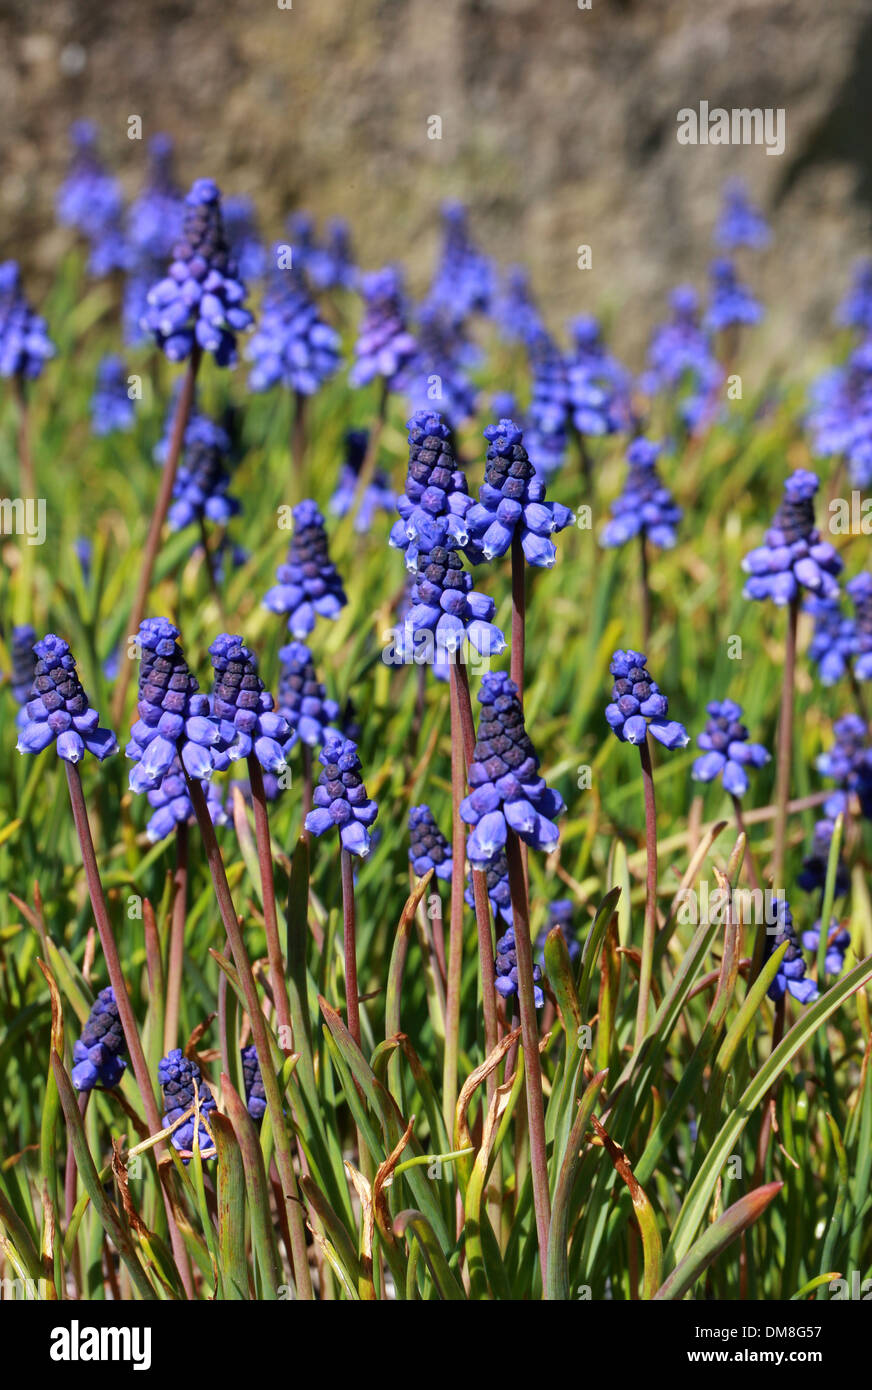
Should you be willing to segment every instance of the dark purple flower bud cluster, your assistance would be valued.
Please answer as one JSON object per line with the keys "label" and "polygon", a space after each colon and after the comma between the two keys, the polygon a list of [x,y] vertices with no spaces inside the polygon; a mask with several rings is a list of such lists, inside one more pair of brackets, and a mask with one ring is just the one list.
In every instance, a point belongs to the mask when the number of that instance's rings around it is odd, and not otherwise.
{"label": "dark purple flower bud cluster", "polygon": [[719,258],[712,262],[710,267],[711,287],[709,306],[705,318],[705,324],[711,332],[715,333],[741,325],[753,325],[759,322],[763,315],[761,307],[753,297],[749,289],[738,281],[734,264],[729,259]]}
{"label": "dark purple flower bud cluster", "polygon": [[113,987],[109,986],[101,991],[94,1002],[80,1038],[74,1044],[71,1078],[74,1087],[80,1092],[90,1091],[98,1084],[108,1089],[114,1087],[120,1080],[128,1064],[121,1055],[126,1046]]}
{"label": "dark purple flower bud cluster", "polygon": [[322,746],[328,737],[336,731],[328,727],[335,724],[339,717],[339,707],[337,702],[327,697],[324,685],[318,680],[310,650],[303,643],[293,642],[281,648],[278,655],[281,665],[278,690],[278,710],[288,722],[291,730],[291,741],[284,746],[286,752],[297,737],[308,746]]}
{"label": "dark purple flower bud cluster", "polygon": [[40,753],[54,741],[59,758],[72,763],[79,762],[87,750],[102,760],[117,750],[117,740],[112,732],[99,726],[99,715],[91,706],[80,682],[68,643],[53,634],[49,634],[33,646],[37,659],[32,687],[20,721],[17,748],[20,753]]}
{"label": "dark purple flower bud cluster", "polygon": [[684,748],[690,740],[685,727],[679,722],[667,719],[668,701],[647,671],[645,655],[632,650],[614,652],[609,671],[615,678],[612,694],[612,701],[605,709],[606,720],[619,740],[640,745],[649,733],[668,749]]}
{"label": "dark purple flower bud cluster", "polygon": [[818,989],[814,982],[806,977],[806,963],[797,936],[790,907],[785,897],[772,898],[776,921],[771,926],[767,924],[767,959],[785,941],[789,942],[785,956],[767,992],[769,997],[775,1001],[782,999],[787,992],[800,1003],[804,1005],[818,998]]}
{"label": "dark purple flower bud cluster", "polygon": [[[405,489],[395,503],[401,516],[391,529],[390,545],[405,550],[407,566],[413,570],[418,566],[419,555],[441,547],[452,549],[468,548],[470,540],[466,517],[472,505],[465,476],[457,467],[448,427],[437,413],[419,410],[408,422],[410,453]],[[481,551],[472,546],[476,558]]]}
{"label": "dark purple flower bud cluster", "polygon": [[750,787],[746,767],[760,768],[770,760],[770,755],[763,745],[748,742],[748,728],[741,723],[742,707],[732,700],[722,702],[711,702],[706,706],[709,717],[705,730],[697,736],[697,744],[705,751],[693,764],[692,775],[695,780],[709,782],[720,776],[725,790],[740,799]]}
{"label": "dark purple flower bud cluster", "polygon": [[669,490],[660,479],[657,469],[657,460],[661,451],[661,445],[641,436],[632,441],[627,449],[628,471],[623,493],[612,505],[612,516],[604,528],[600,540],[604,547],[617,547],[640,535],[661,548],[673,548],[676,538],[675,529],[682,517],[681,508],[675,503]]}
{"label": "dark purple flower bud cluster", "polygon": [[134,400],[129,396],[127,368],[121,358],[110,354],[102,359],[98,368],[96,388],[91,401],[91,420],[93,434],[101,437],[116,432],[128,432],[134,427],[136,410]]}
{"label": "dark purple flower bud cluster", "polygon": [[488,445],[484,482],[479,492],[479,501],[468,510],[466,520],[469,530],[479,542],[484,558],[489,560],[507,553],[517,533],[527,563],[541,567],[552,567],[556,559],[556,548],[550,537],[570,524],[574,514],[563,504],[546,501],[546,484],[538,477],[524,447],[522,434],[512,420],[504,419],[497,425],[489,425],[484,432]]}
{"label": "dark purple flower bud cluster", "polygon": [[49,338],[44,320],[33,311],[25,296],[21,283],[19,268],[16,262],[10,260],[0,264],[0,377],[17,377],[30,380],[38,378],[46,361],[56,355],[56,348]]}
{"label": "dark purple flower bud cluster", "polygon": [[[345,439],[346,455],[339,474],[337,485],[329,504],[330,511],[339,518],[347,515],[358,499],[360,475],[368,447],[369,433],[364,430],[352,430],[347,432]],[[396,510],[397,498],[387,474],[381,470],[377,469],[372,472],[371,480],[360,495],[354,522],[354,530],[362,534],[370,531],[377,513],[381,511],[391,514]]]}
{"label": "dark purple flower bud cluster", "polygon": [[[154,844],[170,835],[177,825],[193,820],[195,815],[180,759],[176,757],[157,785],[147,792],[147,799],[154,812],[146,824],[146,832],[149,842]],[[204,790],[211,821],[216,826],[226,825],[229,819],[220,790],[215,782],[210,781],[205,785]]]}
{"label": "dark purple flower bud cluster", "polygon": [[306,289],[300,270],[276,269],[264,300],[258,326],[246,347],[246,356],[254,364],[249,375],[249,386],[254,391],[265,391],[278,384],[290,391],[304,395],[314,394],[339,367],[340,336],[322,317]]}
{"label": "dark purple flower bud cluster", "polygon": [[554,820],[565,808],[560,794],[548,788],[539,771],[539,760],[526,729],[516,686],[505,673],[488,672],[483,677],[477,698],[482,706],[473,758],[468,771],[470,794],[461,804],[460,813],[464,821],[475,827],[467,842],[467,854],[474,867],[484,869],[505,844],[508,831],[512,830],[531,847],[551,852],[557,844],[559,832]]}
{"label": "dark purple flower bud cluster", "polygon": [[[495,988],[503,998],[508,999],[518,995],[518,976],[514,929],[510,926],[503,936],[497,940],[495,962]],[[533,973],[535,1008],[541,1008],[544,1004],[544,994],[541,987],[542,971],[538,964],[534,964]]]}
{"label": "dark purple flower bud cluster", "polygon": [[451,846],[439,829],[429,805],[424,804],[410,809],[408,818],[409,834],[409,859],[417,877],[421,878],[431,869],[435,870],[436,877],[446,880],[451,880],[453,863]]}
{"label": "dark purple flower bud cluster", "polygon": [[327,537],[323,517],[315,503],[307,498],[293,509],[294,528],[286,562],[278,567],[276,584],[264,596],[263,605],[273,612],[288,615],[288,627],[294,638],[303,639],[313,630],[318,615],[335,621],[347,601],[341,579],[329,556]]}
{"label": "dark purple flower bud cluster", "polygon": [[209,782],[214,770],[225,770],[231,762],[226,750],[234,740],[235,730],[232,724],[222,724],[212,718],[209,699],[201,693],[178,643],[179,630],[165,618],[147,618],[141,623],[138,636],[141,658],[137,711],[126,753],[135,763],[130,773],[130,789],[138,794],[157,788],[178,757],[188,777]]}
{"label": "dark purple flower bud cluster", "polygon": [[232,365],[236,359],[236,334],[250,327],[252,316],[244,306],[246,290],[231,257],[223,226],[220,191],[215,183],[207,179],[198,179],[185,199],[184,228],[166,275],[148,293],[148,307],[141,325],[154,335],[158,345],[172,362],[188,358],[196,344],[202,351],[213,352],[218,366]]}
{"label": "dark purple flower bud cluster", "polygon": [[[177,1048],[170,1051],[159,1063],[158,1080],[163,1092],[164,1108],[163,1123],[166,1127],[177,1125],[171,1136],[171,1142],[187,1164],[194,1151],[195,1136],[202,1158],[214,1158],[216,1151],[214,1141],[207,1127],[209,1115],[217,1110],[216,1103],[209,1087],[202,1077],[199,1066]],[[195,1097],[199,1104],[200,1118],[198,1129],[196,1122],[196,1110],[180,1123],[182,1117],[195,1103]]]}
{"label": "dark purple flower bud cluster", "polygon": [[786,480],[783,500],[776,513],[772,526],[766,533],[764,545],[750,552],[743,560],[742,567],[750,576],[744,587],[744,597],[756,600],[771,599],[779,606],[793,602],[803,588],[825,598],[838,598],[839,586],[835,577],[844,564],[831,543],[822,540],[814,520],[814,497],[820,484],[817,476],[807,470],[797,469]]}
{"label": "dark purple flower bud cluster", "polygon": [[331,735],[318,757],[323,769],[313,795],[314,809],[306,816],[305,827],[312,834],[319,836],[334,828],[338,829],[342,847],[352,855],[364,857],[370,853],[372,841],[369,829],[378,815],[378,805],[368,798],[361,774],[361,765],[356,745],[350,740]]}
{"label": "dark purple flower bud cluster", "polygon": [[287,767],[284,749],[291,735],[291,726],[283,714],[275,710],[272,696],[266,689],[258,673],[256,659],[239,636],[221,634],[209,647],[214,673],[214,682],[211,701],[211,714],[219,729],[230,758],[235,760],[254,755],[264,770],[276,774],[282,773]]}
{"label": "dark purple flower bud cluster", "polygon": [[361,288],[365,303],[364,313],[354,351],[355,360],[348,378],[352,387],[362,387],[379,376],[388,390],[394,389],[401,374],[414,357],[417,347],[414,337],[408,330],[400,275],[396,269],[388,267],[361,277]]}
{"label": "dark purple flower bud cluster", "polygon": [[266,1101],[259,1061],[255,1044],[251,1043],[241,1050],[242,1067],[247,1110],[252,1119],[261,1120],[266,1110]]}
{"label": "dark purple flower bud cluster", "polygon": [[744,246],[755,250],[764,248],[772,238],[769,227],[759,210],[751,203],[744,183],[738,179],[730,179],[725,186],[721,215],[715,231],[715,242],[726,250],[734,250]]}

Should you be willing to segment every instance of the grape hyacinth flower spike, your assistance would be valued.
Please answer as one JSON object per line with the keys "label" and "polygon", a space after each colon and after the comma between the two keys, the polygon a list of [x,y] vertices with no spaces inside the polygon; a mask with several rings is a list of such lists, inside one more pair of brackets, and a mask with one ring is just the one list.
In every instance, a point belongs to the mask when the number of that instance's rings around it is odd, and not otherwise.
{"label": "grape hyacinth flower spike", "polygon": [[667,549],[674,546],[676,537],[675,530],[683,514],[657,473],[657,462],[662,445],[643,437],[632,440],[627,450],[628,471],[623,493],[613,504],[611,517],[602,531],[599,543],[608,548],[620,546],[634,538],[638,538],[640,557],[640,577],[642,632],[642,645],[648,648],[651,629],[651,601],[648,544]]}
{"label": "grape hyacinth flower spike", "polygon": [[285,716],[275,709],[273,699],[259,676],[254,656],[239,636],[221,634],[209,647],[215,677],[211,701],[211,716],[232,761],[253,756],[264,771],[280,774],[286,770],[285,747],[291,735],[291,727]]}
{"label": "grape hyacinth flower spike", "polygon": [[[171,1142],[186,1164],[191,1160],[196,1142],[203,1159],[217,1156],[214,1140],[208,1128],[208,1116],[217,1110],[216,1103],[209,1087],[203,1079],[198,1064],[186,1057],[180,1049],[174,1048],[159,1063],[158,1078],[163,1094],[165,1113],[163,1117],[163,1127],[176,1126],[171,1135]],[[182,1121],[182,1117],[197,1103],[199,1107],[199,1125],[196,1109]]]}
{"label": "grape hyacinth flower spike", "polygon": [[107,729],[99,727],[99,714],[91,706],[80,682],[68,643],[53,634],[49,634],[33,646],[37,659],[30,696],[24,708],[25,719],[20,724],[17,748],[20,753],[39,753],[54,742],[58,756],[69,764],[78,764],[87,750],[101,761],[118,750],[115,735]]}
{"label": "grape hyacinth flower spike", "polygon": [[252,1043],[241,1050],[242,1067],[246,1102],[246,1106],[252,1119],[256,1121],[262,1119],[266,1109],[266,1102],[256,1045]]}
{"label": "grape hyacinth flower spike", "polygon": [[517,535],[525,559],[534,566],[550,568],[556,561],[556,548],[550,537],[570,524],[573,519],[573,512],[564,505],[546,500],[546,489],[529,460],[521,432],[511,419],[502,419],[499,423],[487,426],[484,432],[488,445],[484,482],[479,493],[479,501],[469,509],[466,519],[470,530],[479,538],[484,558],[489,560],[506,555]]}
{"label": "grape hyacinth flower spike", "polygon": [[707,704],[708,721],[705,729],[697,738],[697,743],[705,752],[693,762],[692,774],[695,780],[710,782],[719,777],[730,796],[741,798],[747,792],[749,785],[747,767],[761,768],[770,760],[770,755],[763,745],[748,742],[748,729],[741,723],[742,707],[732,700]]}
{"label": "grape hyacinth flower spike", "polygon": [[[37,658],[34,648],[37,639],[35,630],[30,624],[15,626],[12,631],[11,648],[12,669],[10,679],[12,694],[19,706],[24,706],[28,701],[36,672]],[[22,710],[18,718],[26,717],[26,713]]]}
{"label": "grape hyacinth flower spike", "polygon": [[803,1006],[817,998],[818,990],[814,982],[806,977],[806,963],[797,937],[789,904],[782,895],[773,899],[775,921],[766,929],[767,959],[785,940],[789,943],[783,960],[767,992],[770,999],[778,1003],[783,1001],[787,992]]}
{"label": "grape hyacinth flower spike", "polygon": [[439,829],[429,806],[425,804],[410,808],[408,819],[409,833],[409,860],[417,877],[421,878],[432,869],[437,878],[447,881],[451,880],[453,863],[451,846]]}
{"label": "grape hyacinth flower spike", "polygon": [[293,642],[279,649],[280,670],[277,707],[288,723],[291,731],[290,741],[285,743],[285,751],[289,749],[297,738],[310,748],[323,745],[334,729],[329,728],[339,720],[339,704],[328,697],[324,686],[318,679],[310,649],[302,642]]}
{"label": "grape hyacinth flower spike", "polygon": [[[518,982],[517,955],[514,931],[510,926],[496,944],[495,969],[495,988],[502,998],[507,1000],[518,996]],[[533,994],[535,1009],[543,1008],[545,998],[541,983],[543,977],[540,965],[536,963],[533,967],[533,979],[534,985]]]}
{"label": "grape hyacinth flower spike", "polygon": [[[510,927],[513,923],[511,896],[505,850],[500,850],[481,870],[485,878],[487,895],[495,920],[498,916]],[[468,877],[468,885],[464,894],[465,900],[470,907],[474,907],[475,903],[470,870]]]}
{"label": "grape hyacinth flower spike", "polygon": [[356,746],[352,741],[337,736],[329,738],[319,756],[322,770],[314,795],[314,808],[305,818],[305,829],[316,837],[334,829],[339,831],[343,911],[346,1008],[349,1032],[359,1047],[361,1042],[356,945],[356,920],[352,856],[367,857],[371,848],[370,828],[378,815],[377,803],[368,798],[361,774],[361,765]]}
{"label": "grape hyacinth flower spike", "polygon": [[524,1055],[533,1193],[541,1270],[546,1277],[550,1210],[541,1072],[538,1041],[536,981],[533,961],[526,880],[519,839],[530,847],[552,851],[560,836],[554,819],[565,809],[562,799],[539,774],[539,760],[527,730],[516,684],[504,673],[485,673],[478,696],[482,708],[474,751],[467,770],[470,795],[459,805],[462,819],[475,827],[467,842],[467,853],[474,868],[485,869],[499,851],[505,846],[512,902],[515,963],[509,968],[507,979],[515,969]]}
{"label": "grape hyacinth flower spike", "polygon": [[391,529],[390,544],[395,548],[404,550],[407,567],[412,571],[418,567],[418,556],[439,547],[464,550],[474,562],[481,557],[481,550],[475,543],[471,544],[466,517],[473,505],[463,471],[457,468],[450,431],[440,415],[430,410],[420,410],[408,420],[409,461],[404,493],[397,498],[396,505],[400,516]]}
{"label": "grape hyacinth flower spike", "polygon": [[126,1047],[114,991],[110,985],[98,993],[80,1037],[74,1044],[71,1078],[74,1087],[80,1092],[89,1091],[99,1084],[108,1090],[118,1084],[128,1064],[121,1055]]}
{"label": "grape hyacinth flower spike", "polygon": [[[808,658],[817,665],[820,681],[826,686],[833,685],[847,674],[852,674],[852,662],[858,647],[857,627],[854,619],[844,614],[838,599],[828,599],[812,596],[803,603],[803,611],[813,617],[815,626],[812,638],[808,648]],[[851,593],[851,584],[845,587]]]}
{"label": "grape hyacinth flower spike", "polygon": [[755,600],[771,599],[776,605],[789,607],[777,751],[774,841],[772,876],[776,888],[781,885],[782,878],[792,755],[797,623],[801,592],[806,590],[825,599],[837,599],[840,591],[836,577],[842,568],[843,562],[831,544],[822,540],[814,519],[814,497],[819,487],[819,478],[807,470],[797,469],[787,478],[782,501],[765,536],[764,545],[750,552],[743,560],[743,568],[749,576],[743,591],[745,597]]}
{"label": "grape hyacinth flower spike", "polygon": [[616,650],[610,664],[610,672],[615,677],[611,701],[606,708],[604,717],[619,741],[637,744],[640,750],[645,805],[647,874],[646,881],[646,903],[636,1020],[635,1045],[640,1046],[646,1030],[657,919],[657,837],[655,792],[648,733],[669,750],[685,747],[691,741],[683,724],[667,719],[668,701],[648,672],[644,654],[631,650]]}
{"label": "grape hyacinth flower spike", "polygon": [[[36,484],[30,441],[29,414],[26,383],[39,377],[46,361],[55,356],[57,350],[49,337],[44,320],[33,311],[22,289],[18,264],[12,260],[0,263],[0,377],[12,379],[18,412],[18,443],[21,490],[25,497],[36,497]],[[24,546],[25,559],[29,554],[30,547]]]}
{"label": "grape hyacinth flower spike", "polygon": [[393,390],[402,371],[413,359],[417,346],[414,338],[407,328],[401,277],[395,268],[388,267],[362,276],[361,285],[365,308],[354,351],[356,356],[348,379],[352,387],[359,388],[378,378],[382,380],[384,393]]}
{"label": "grape hyacinth flower spike", "polygon": [[755,250],[764,248],[771,239],[771,233],[763,216],[751,202],[746,188],[741,179],[731,179],[724,185],[722,210],[715,232],[714,239],[717,245],[729,252],[744,246]]}
{"label": "grape hyacinth flower spike", "polygon": [[286,562],[278,567],[276,584],[264,595],[263,606],[273,612],[288,615],[288,629],[295,638],[302,639],[312,632],[318,615],[335,621],[347,601],[341,579],[329,556],[324,519],[315,503],[307,498],[292,509],[294,528]]}
{"label": "grape hyacinth flower spike", "polygon": [[91,401],[92,432],[95,436],[102,437],[115,432],[128,432],[133,428],[136,413],[134,399],[129,395],[127,369],[119,357],[111,355],[103,358],[99,364],[95,391]]}

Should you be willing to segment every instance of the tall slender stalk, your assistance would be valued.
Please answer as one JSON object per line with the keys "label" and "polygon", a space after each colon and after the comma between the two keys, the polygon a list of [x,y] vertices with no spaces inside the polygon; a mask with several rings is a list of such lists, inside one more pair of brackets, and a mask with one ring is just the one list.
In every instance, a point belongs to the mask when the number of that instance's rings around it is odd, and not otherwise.
{"label": "tall slender stalk", "polygon": [[646,897],[639,985],[635,1031],[635,1048],[638,1049],[645,1035],[650,994],[654,947],[657,927],[657,907],[656,898],[658,873],[657,860],[656,808],[653,775],[648,734],[639,745],[643,779],[646,832]]}
{"label": "tall slender stalk", "polygon": [[775,803],[774,846],[772,864],[772,880],[774,889],[779,892],[783,887],[783,877],[788,803],[789,797],[793,747],[794,692],[799,601],[796,597],[789,605],[785,651],[785,660],[782,684],[782,696],[777,739],[777,759]]}
{"label": "tall slender stalk", "polygon": [[295,392],[294,412],[291,435],[291,451],[294,470],[298,477],[302,474],[305,460],[307,439],[307,411],[308,397],[300,391]]}
{"label": "tall slender stalk", "polygon": [[507,829],[506,851],[513,916],[513,926],[518,976],[518,996],[524,1058],[533,1196],[543,1289],[547,1279],[547,1257],[550,1222],[550,1202],[538,1025],[535,1008],[532,945],[530,933],[528,898],[519,841],[514,831]]}
{"label": "tall slender stalk", "polygon": [[18,415],[18,446],[21,492],[24,498],[36,498],[36,481],[31,447],[29,409],[26,384],[23,376],[19,373],[14,376],[14,386]]}
{"label": "tall slender stalk", "polygon": [[184,958],[184,941],[187,910],[188,862],[189,831],[187,821],[177,823],[175,835],[176,847],[176,860],[173,881],[173,897],[171,913],[169,946],[167,960],[166,1006],[164,1020],[164,1055],[177,1046],[179,1014]]}
{"label": "tall slender stalk", "polygon": [[298,1297],[308,1300],[313,1297],[302,1208],[285,1121],[282,1094],[273,1068],[270,1042],[251,967],[202,786],[198,781],[190,779],[186,773],[186,781],[204,845],[223,924],[243,990],[252,1034],[259,1058],[265,1097],[273,1129],[276,1159],[291,1236],[294,1274]]}
{"label": "tall slender stalk", "polygon": [[[153,571],[160,545],[162,530],[169,508],[186,430],[193,405],[197,375],[201,358],[201,349],[195,345],[189,358],[174,418],[168,451],[162,474],[161,483],[150,524],[128,629],[133,635],[137,632],[142,621],[151,586]],[[112,719],[117,726],[121,720],[133,663],[129,660],[122,662],[112,708]]]}
{"label": "tall slender stalk", "polygon": [[283,1052],[287,1055],[291,1052],[292,1027],[285,969],[279,937],[267,803],[262,768],[253,752],[247,759],[254,813],[256,844],[262,896],[270,978]]}
{"label": "tall slender stalk", "polygon": [[652,618],[649,573],[649,561],[645,528],[639,531],[640,553],[640,589],[642,624],[642,645],[641,650],[647,655],[649,650]]}
{"label": "tall slender stalk", "polygon": [[[154,1135],[163,1128],[132,1006],[128,993],[102,887],[78,765],[64,761],[73,816],[81,851],[89,894],[105,960],[134,1074],[142,1099],[149,1131]],[[194,1291],[190,1266],[185,1245],[176,1221],[170,1196],[162,1184],[162,1190],[174,1258],[187,1296],[193,1299]],[[160,1173],[160,1160],[167,1150],[162,1141],[154,1147]]]}
{"label": "tall slender stalk", "polygon": [[345,974],[346,1008],[348,1028],[357,1045],[361,1047],[361,1036],[357,966],[355,897],[352,856],[343,846],[340,851],[343,913],[344,966]]}
{"label": "tall slender stalk", "polygon": [[453,1134],[454,1114],[458,1091],[458,1071],[464,898],[465,828],[459,809],[466,791],[463,739],[460,714],[459,684],[457,674],[458,662],[451,665],[450,696],[452,810],[452,872],[448,948],[445,1027],[445,1045],[443,1059],[443,1111],[448,1132]]}

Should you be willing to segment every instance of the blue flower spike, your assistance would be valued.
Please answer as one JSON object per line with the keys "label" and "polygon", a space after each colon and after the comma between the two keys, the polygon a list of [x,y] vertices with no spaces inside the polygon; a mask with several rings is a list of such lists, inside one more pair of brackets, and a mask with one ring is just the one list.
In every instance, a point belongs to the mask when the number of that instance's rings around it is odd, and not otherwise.
{"label": "blue flower spike", "polygon": [[697,736],[697,744],[705,751],[693,764],[692,773],[693,779],[708,783],[720,776],[725,790],[739,799],[747,792],[749,785],[747,767],[760,768],[771,759],[765,747],[748,741],[748,729],[741,723],[742,707],[732,700],[707,704],[708,721],[705,730]]}
{"label": "blue flower spike", "polygon": [[91,707],[76,670],[76,664],[67,642],[52,633],[33,645],[37,659],[32,687],[20,721],[17,749],[20,753],[39,753],[54,742],[59,758],[71,763],[79,763],[87,750],[101,761],[118,749],[114,733],[99,726],[99,713]]}
{"label": "blue flower spike", "polygon": [[682,723],[667,719],[668,701],[647,671],[645,655],[629,649],[615,651],[609,669],[615,678],[611,702],[606,706],[605,717],[613,732],[620,741],[641,744],[649,733],[669,750],[685,747],[690,741],[687,731]]}

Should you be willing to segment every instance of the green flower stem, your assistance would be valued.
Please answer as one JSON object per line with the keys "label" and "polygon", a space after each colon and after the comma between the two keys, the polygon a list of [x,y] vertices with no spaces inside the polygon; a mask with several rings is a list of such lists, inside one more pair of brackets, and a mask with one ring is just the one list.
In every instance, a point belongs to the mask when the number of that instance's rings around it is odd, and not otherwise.
{"label": "green flower stem", "polygon": [[251,752],[247,759],[254,813],[256,841],[270,976],[277,1022],[281,1030],[280,1037],[286,1039],[282,1049],[286,1056],[291,1052],[292,1028],[284,962],[280,945],[267,803],[262,769],[255,754]]}
{"label": "green flower stem", "polygon": [[264,1015],[262,1011],[249,958],[227,880],[224,866],[201,783],[185,774],[186,782],[204,845],[223,925],[228,938],[244,995],[252,1034],[260,1063],[264,1091],[273,1131],[276,1159],[291,1236],[291,1253],[298,1298],[308,1300],[313,1297],[302,1209],[285,1121],[282,1094],[272,1063],[272,1053]]}
{"label": "green flower stem", "polygon": [[[147,1123],[151,1133],[158,1133],[162,1126],[142,1044],[126,985],[102,887],[78,765],[64,761],[74,821],[79,841],[89,894],[110,981],[113,988],[127,1047],[136,1081],[142,1098]],[[194,1296],[192,1276],[185,1245],[176,1221],[170,1197],[162,1183],[162,1190],[174,1258],[188,1299]],[[166,1154],[165,1145],[155,1145],[159,1171],[161,1157]]]}
{"label": "green flower stem", "polygon": [[645,809],[646,837],[646,891],[645,912],[635,1032],[635,1048],[638,1049],[645,1035],[650,994],[654,949],[657,927],[657,907],[656,903],[658,868],[657,863],[657,836],[655,791],[649,741],[647,733],[645,740],[639,745],[642,769]]}
{"label": "green flower stem", "polygon": [[456,662],[451,666],[450,695],[452,813],[452,871],[446,990],[445,1045],[443,1059],[443,1111],[447,1132],[452,1133],[458,1090],[458,1073],[464,894],[465,828],[459,809],[466,790],[458,672],[461,665]]}
{"label": "green flower stem", "polygon": [[783,880],[787,817],[793,747],[794,693],[799,599],[794,598],[789,606],[782,685],[782,696],[777,739],[777,764],[775,805],[774,846],[772,864],[772,884],[775,891],[783,891]]}
{"label": "green flower stem", "polygon": [[[155,563],[160,546],[161,534],[168,512],[184,439],[194,400],[196,380],[201,358],[201,349],[195,344],[189,358],[175,414],[167,456],[162,471],[161,483],[150,524],[128,629],[133,634],[137,633],[145,613]],[[113,721],[117,726],[121,721],[133,663],[129,660],[123,660],[112,708]]]}
{"label": "green flower stem", "polygon": [[550,1221],[550,1197],[548,1175],[543,1092],[539,1048],[539,1034],[534,995],[532,944],[530,934],[528,897],[519,840],[514,831],[507,829],[506,851],[513,916],[513,924],[518,975],[518,997],[524,1058],[533,1196],[543,1288],[547,1287],[547,1262]]}
{"label": "green flower stem", "polygon": [[344,961],[347,1021],[348,1029],[356,1044],[361,1048],[361,1036],[357,966],[355,897],[352,855],[343,846],[340,851],[343,913]]}

